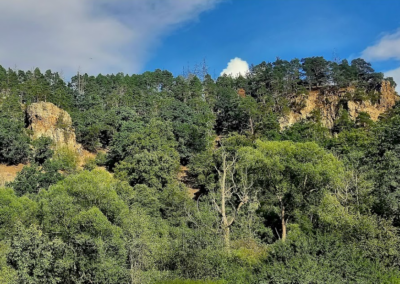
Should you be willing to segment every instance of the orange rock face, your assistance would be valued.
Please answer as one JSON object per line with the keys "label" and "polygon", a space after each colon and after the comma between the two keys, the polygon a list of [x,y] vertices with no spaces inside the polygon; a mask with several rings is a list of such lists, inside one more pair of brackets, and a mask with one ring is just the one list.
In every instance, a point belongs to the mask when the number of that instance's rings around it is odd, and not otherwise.
{"label": "orange rock face", "polygon": [[37,139],[44,136],[52,139],[56,148],[59,147],[66,146],[72,149],[76,150],[80,153],[82,150],[82,146],[76,142],[76,137],[75,132],[72,126],[72,121],[70,116],[67,112],[48,102],[40,102],[29,105],[27,109],[27,114],[29,125],[28,129],[32,130],[32,139]]}
{"label": "orange rock face", "polygon": [[242,88],[241,87],[238,91],[238,95],[243,98],[246,97],[246,93],[244,89]]}
{"label": "orange rock face", "polygon": [[280,119],[280,123],[281,129],[288,127],[299,121],[310,118],[316,109],[320,112],[323,125],[330,129],[334,126],[334,122],[339,115],[340,104],[344,105],[348,112],[351,119],[355,120],[358,116],[360,112],[364,112],[368,113],[373,121],[377,121],[379,116],[388,110],[391,109],[400,98],[388,81],[383,81],[380,92],[380,96],[377,102],[373,103],[369,100],[361,101],[351,101],[344,100],[347,93],[354,93],[356,89],[352,88],[341,89],[334,93],[323,94],[319,91],[311,91],[306,99],[301,102],[301,108],[295,110],[291,109],[289,113]]}

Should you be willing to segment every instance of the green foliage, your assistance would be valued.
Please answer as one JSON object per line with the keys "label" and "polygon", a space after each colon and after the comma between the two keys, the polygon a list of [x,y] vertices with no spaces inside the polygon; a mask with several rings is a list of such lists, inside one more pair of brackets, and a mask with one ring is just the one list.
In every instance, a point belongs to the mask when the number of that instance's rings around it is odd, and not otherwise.
{"label": "green foliage", "polygon": [[33,164],[30,166],[24,166],[21,172],[18,173],[14,181],[8,184],[15,190],[17,195],[21,196],[25,194],[34,194],[38,193],[42,189],[47,189],[50,185],[54,184],[63,179],[63,177],[58,171],[58,164],[50,161],[46,161],[44,165],[40,166]]}
{"label": "green foliage", "polygon": [[310,58],[306,58],[302,59],[302,66],[306,76],[307,76],[307,80],[310,87],[310,88],[315,85],[316,87],[326,84],[328,81],[329,76],[328,74],[329,70],[328,65],[329,67],[329,63],[322,57],[312,57]]}
{"label": "green foliage", "polygon": [[368,113],[364,112],[360,112],[357,117],[355,123],[357,127],[370,128],[373,124],[374,123],[371,119],[370,115]]}
{"label": "green foliage", "polygon": [[177,142],[177,150],[180,155],[181,161],[183,164],[187,163],[194,153],[205,150],[209,143],[210,137],[212,132],[213,122],[215,118],[211,111],[210,107],[201,99],[197,97],[193,97],[187,103],[171,98],[163,98],[160,103],[163,107],[160,111],[160,117],[171,122],[174,135]]}
{"label": "green foliage", "polygon": [[53,145],[51,138],[47,137],[40,137],[32,142],[33,150],[31,155],[31,159],[33,163],[36,163],[40,165],[44,164],[48,159],[52,158],[54,152],[51,148]]}
{"label": "green foliage", "polygon": [[300,121],[287,128],[283,131],[281,136],[281,140],[288,140],[296,142],[309,142],[314,141],[321,145],[324,145],[326,141],[330,138],[331,135],[329,130],[320,123],[311,121]]}
{"label": "green foliage", "polygon": [[344,130],[349,130],[354,127],[354,123],[351,119],[347,110],[343,109],[339,112],[339,117],[334,121],[334,125],[332,129],[335,132],[340,132]]}
{"label": "green foliage", "polygon": [[107,154],[103,152],[99,152],[99,154],[98,152],[95,158],[95,162],[97,166],[105,166],[107,161]]}
{"label": "green foliage", "polygon": [[318,234],[314,237],[299,233],[295,238],[291,238],[285,243],[279,242],[271,246],[268,259],[263,274],[264,281],[268,283],[394,283],[398,282],[400,276],[397,270],[393,269],[387,268],[375,259],[365,257],[364,252],[356,244],[346,245],[335,235]]}
{"label": "green foliage", "polygon": [[84,161],[84,166],[82,167],[86,170],[90,170],[88,171],[94,170],[97,166],[95,158],[91,157],[87,157]]}
{"label": "green foliage", "polygon": [[[118,112],[113,109],[106,111],[100,108],[94,108],[88,110],[84,112],[73,112],[72,115],[77,136],[77,141],[83,145],[87,149],[92,152],[102,147],[106,147],[109,145],[113,135],[117,131],[118,125],[124,117],[119,117]],[[121,108],[120,112],[123,112],[125,109]]]}
{"label": "green foliage", "polygon": [[[360,112],[353,122],[346,107],[349,101],[377,103],[383,79],[395,86],[393,79],[376,72],[369,63],[359,58],[352,61],[330,62],[321,57],[288,60],[277,58],[274,62],[252,65],[246,76],[233,77],[224,75],[215,80],[204,70],[175,77],[168,71],[157,70],[137,75],[114,74],[93,76],[77,73],[67,85],[60,75],[49,70],[43,73],[38,68],[26,72],[0,68],[0,163],[14,164],[31,161],[7,187],[0,189],[0,283],[6,283],[236,283],[400,283],[399,267],[400,183],[398,176],[400,169],[400,117],[399,106],[383,115],[381,121],[373,122],[367,113]],[[77,171],[78,157],[74,150],[65,147],[54,149],[48,137],[30,141],[23,108],[38,100],[51,102],[70,112],[78,141],[87,150],[98,153],[96,157],[85,160],[84,171]],[[281,130],[279,120],[291,110],[301,110],[311,89],[319,89],[328,103],[330,92],[345,91],[332,132],[322,125],[322,112],[316,108],[308,119]],[[69,127],[61,116],[56,123],[59,128]],[[106,166],[111,173],[95,167]]]}
{"label": "green foliage", "polygon": [[146,215],[139,207],[130,209],[128,217],[124,226],[124,235],[126,243],[129,264],[131,268],[130,275],[132,283],[153,283],[156,278],[147,272],[153,273],[158,267],[162,267],[169,264],[172,260],[168,259],[172,252],[172,245],[169,241],[169,228],[167,223],[159,218]]}
{"label": "green foliage", "polygon": [[7,254],[9,253],[10,249],[9,245],[3,242],[0,242],[0,282],[6,284],[17,284],[18,280],[17,271],[11,267],[7,264]]}
{"label": "green foliage", "polygon": [[0,112],[0,163],[15,164],[22,163],[27,161],[29,154],[29,139],[24,130],[24,125],[22,121],[14,120],[7,117],[3,117]]}
{"label": "green foliage", "polygon": [[392,87],[396,88],[397,85],[393,78],[394,77],[388,77],[384,79],[389,82]]}
{"label": "green foliage", "polygon": [[[240,98],[235,90],[221,87],[217,88],[217,98],[216,103],[214,108],[218,115],[216,119],[216,130],[217,134],[230,132],[233,131],[238,131],[242,129],[242,125],[248,123],[248,115],[240,110]],[[217,86],[223,83],[217,81]]]}
{"label": "green foliage", "polygon": [[177,146],[170,123],[165,123],[155,119],[151,119],[148,125],[143,125],[143,123],[127,124],[123,127],[123,131],[117,134],[113,141],[112,146],[108,154],[109,164],[112,167],[118,161],[114,170],[117,178],[128,181],[133,187],[137,184],[145,184],[153,188],[161,189],[174,179],[179,167],[179,155],[175,148]]}
{"label": "green foliage", "polygon": [[108,163],[111,168],[117,163],[128,157],[131,157],[137,154],[141,154],[145,150],[150,151],[160,151],[174,155],[176,144],[170,123],[161,121],[153,118],[148,125],[141,122],[136,123],[130,122],[123,125],[120,132],[116,134],[112,142],[108,156]]}
{"label": "green foliage", "polygon": [[368,98],[367,94],[365,93],[364,89],[357,88],[352,95],[352,100],[354,100],[356,102],[362,102],[367,100]]}
{"label": "green foliage", "polygon": [[[318,205],[323,195],[323,188],[336,192],[341,190],[343,186],[344,169],[342,163],[335,158],[332,154],[327,153],[315,143],[295,143],[287,141],[281,142],[270,142],[256,141],[255,148],[245,147],[239,150],[239,154],[240,160],[244,163],[246,171],[248,175],[247,179],[253,183],[260,193],[260,199],[265,216],[271,216],[276,215],[283,220],[283,224],[289,216],[298,222],[301,222],[302,214],[312,214],[311,207]],[[285,230],[283,225],[281,230]]]}
{"label": "green foliage", "polygon": [[198,280],[181,280],[177,279],[179,280],[174,280],[158,282],[156,283],[165,284],[220,284],[227,283],[224,281],[218,281],[204,280],[206,281]]}
{"label": "green foliage", "polygon": [[[378,91],[376,86],[374,89],[370,90],[364,86],[354,89],[356,90],[352,93],[348,93],[348,99],[357,102],[369,101],[373,104],[376,104],[379,100],[381,96],[380,90]],[[380,82],[381,83],[376,83],[378,84],[382,83]]]}
{"label": "green foliage", "polygon": [[2,224],[0,231],[0,239],[1,241],[8,237],[12,235],[14,231],[14,225],[20,222],[28,225],[36,223],[37,208],[37,204],[26,197],[17,197],[14,193],[12,189],[0,188],[0,224]]}
{"label": "green foliage", "polygon": [[[64,280],[69,279],[76,281],[106,283],[119,283],[124,282],[127,276],[124,267],[126,252],[124,244],[122,230],[118,225],[122,224],[128,211],[127,207],[117,194],[115,189],[119,183],[114,180],[110,174],[104,171],[84,171],[79,174],[68,177],[56,185],[51,186],[48,191],[40,192],[41,224],[45,233],[58,238],[67,245],[66,252],[58,256],[57,262],[65,263],[67,267],[62,271],[70,271],[68,275],[64,275]],[[81,267],[76,271],[74,267]]]}
{"label": "green foliage", "polygon": [[[56,206],[57,202],[51,199],[51,196],[59,197],[66,196],[66,200],[71,200],[77,210],[85,209],[89,209],[93,206],[98,207],[108,218],[114,222],[121,222],[120,218],[122,213],[126,210],[124,203],[119,198],[115,190],[119,182],[113,179],[111,175],[103,170],[95,170],[90,172],[84,171],[76,175],[70,176],[57,184],[50,187],[48,191],[43,193],[43,197],[48,201],[47,205],[49,210],[61,210],[61,208],[53,207],[53,205]],[[49,218],[53,218],[50,215]]]}
{"label": "green foliage", "polygon": [[9,94],[3,95],[0,99],[0,115],[1,117],[5,117],[11,119],[12,121],[16,121],[23,122],[24,118],[24,113],[21,107],[21,104],[18,96],[16,92],[12,92]]}
{"label": "green foliage", "polygon": [[332,150],[339,155],[343,159],[345,159],[347,155],[353,152],[362,152],[364,155],[370,146],[371,147],[374,140],[373,134],[364,129],[353,129],[349,130],[345,130],[339,133],[337,137],[330,139],[327,144],[327,148]]}
{"label": "green foliage", "polygon": [[26,229],[22,224],[18,223],[16,225],[16,232],[11,243],[11,250],[7,257],[9,264],[17,271],[19,283],[61,283],[62,275],[64,269],[68,269],[65,262],[57,261],[57,256],[61,255],[65,253],[65,245],[59,240],[50,241],[39,228],[33,225]]}
{"label": "green foliage", "polygon": [[115,167],[115,176],[123,180],[127,180],[133,186],[137,184],[144,184],[158,189],[162,189],[167,184],[173,180],[173,176],[177,173],[179,165],[178,155],[171,156],[171,154],[159,151],[153,151],[151,152],[145,151],[141,153],[125,159]]}
{"label": "green foliage", "polygon": [[57,148],[54,154],[53,161],[57,166],[59,170],[66,171],[64,172],[71,173],[75,171],[76,171],[78,164],[78,156],[77,152],[73,149],[67,146],[63,146],[58,148]]}

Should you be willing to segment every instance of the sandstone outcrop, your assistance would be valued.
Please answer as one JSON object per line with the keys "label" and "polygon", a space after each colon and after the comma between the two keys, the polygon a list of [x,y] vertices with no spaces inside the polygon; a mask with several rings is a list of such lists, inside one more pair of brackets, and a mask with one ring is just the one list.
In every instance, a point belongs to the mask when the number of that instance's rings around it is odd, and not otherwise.
{"label": "sandstone outcrop", "polygon": [[379,99],[375,102],[368,100],[358,101],[354,100],[350,100],[346,97],[350,94],[354,94],[356,90],[353,88],[347,88],[338,90],[334,92],[323,93],[318,90],[310,91],[307,97],[298,97],[291,103],[300,107],[291,108],[288,114],[282,117],[279,122],[282,129],[292,125],[297,122],[311,118],[317,110],[320,115],[322,124],[326,127],[330,129],[334,126],[334,123],[340,114],[340,108],[346,109],[348,112],[351,119],[355,120],[361,111],[368,113],[373,121],[376,121],[380,115],[393,107],[400,98],[396,93],[394,87],[392,87],[388,81],[383,81],[380,92]]}
{"label": "sandstone outcrop", "polygon": [[66,146],[81,153],[82,149],[82,146],[76,142],[76,137],[75,132],[72,126],[72,121],[70,116],[67,112],[48,102],[41,102],[37,103],[34,103],[28,106],[27,111],[28,128],[32,133],[32,139],[37,139],[43,136],[51,138],[54,143],[56,148]]}

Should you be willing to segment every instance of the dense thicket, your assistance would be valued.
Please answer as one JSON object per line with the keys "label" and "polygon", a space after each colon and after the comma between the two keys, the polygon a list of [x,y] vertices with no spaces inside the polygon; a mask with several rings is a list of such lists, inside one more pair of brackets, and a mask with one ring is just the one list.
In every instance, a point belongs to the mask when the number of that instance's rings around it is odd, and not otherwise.
{"label": "dense thicket", "polygon": [[[170,72],[158,70],[137,75],[76,75],[67,83],[57,72],[36,70],[27,72],[0,68],[0,162],[9,164],[28,163],[14,181],[0,190],[0,283],[324,283],[396,283],[400,281],[400,237],[398,229],[400,225],[400,105],[389,111],[376,123],[364,112],[353,122],[344,111],[335,122],[332,130],[324,128],[317,113],[311,120],[299,122],[282,131],[278,119],[290,109],[299,107],[292,102],[305,98],[310,90],[317,89],[328,95],[339,88],[353,87],[357,90],[349,100],[369,100],[373,103],[379,99],[382,81],[387,80],[394,86],[393,78],[385,78],[361,58],[352,61],[330,62],[321,57],[288,60],[279,60],[252,66],[246,77],[221,76],[215,79],[206,73],[174,77]],[[26,128],[24,110],[28,105],[38,101],[52,102],[71,114],[79,142],[88,150],[97,154],[96,159],[88,160],[83,170],[76,167],[76,157],[67,149],[54,149],[51,140],[44,138],[32,141]]]}

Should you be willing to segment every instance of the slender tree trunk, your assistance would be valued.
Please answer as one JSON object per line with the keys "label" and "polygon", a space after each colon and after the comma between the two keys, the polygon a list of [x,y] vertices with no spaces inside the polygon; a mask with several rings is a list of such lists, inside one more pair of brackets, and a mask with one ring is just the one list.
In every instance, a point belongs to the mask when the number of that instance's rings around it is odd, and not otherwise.
{"label": "slender tree trunk", "polygon": [[285,214],[285,209],[283,205],[281,208],[281,214],[282,230],[282,241],[285,242],[286,238],[286,231]]}
{"label": "slender tree trunk", "polygon": [[226,206],[225,202],[226,202],[225,198],[226,190],[226,157],[224,157],[223,160],[223,171],[221,183],[221,209],[223,232],[224,242],[226,247],[229,248],[229,244],[230,242],[229,237],[229,227],[227,218],[226,213]]}
{"label": "slender tree trunk", "polygon": [[230,245],[230,230],[229,226],[225,226],[225,224],[223,229],[224,239],[224,244],[227,249],[229,249]]}
{"label": "slender tree trunk", "polygon": [[254,134],[254,127],[252,118],[250,116],[249,121],[251,133],[253,136]]}
{"label": "slender tree trunk", "polygon": [[225,200],[226,194],[226,189],[227,191],[226,184],[226,178],[227,172],[226,157],[223,157],[222,164],[223,169],[222,173],[221,182],[220,187],[221,185],[221,208],[222,226],[222,230],[224,239],[224,243],[226,248],[229,248],[230,243],[228,218],[226,215],[226,198]]}

